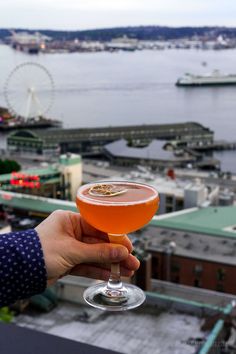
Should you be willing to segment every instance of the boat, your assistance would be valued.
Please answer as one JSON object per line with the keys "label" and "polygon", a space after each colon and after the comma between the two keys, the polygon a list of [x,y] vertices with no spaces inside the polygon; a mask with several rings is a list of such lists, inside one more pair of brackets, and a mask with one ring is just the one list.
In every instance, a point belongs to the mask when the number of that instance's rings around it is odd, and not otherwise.
{"label": "boat", "polygon": [[176,85],[177,86],[183,86],[187,87],[196,86],[211,86],[236,85],[236,74],[224,74],[219,71],[219,70],[215,70],[211,73],[207,74],[199,75],[188,73],[187,73],[182,77],[177,80]]}
{"label": "boat", "polygon": [[0,107],[0,131],[6,131],[18,129],[29,129],[50,128],[61,128],[62,126],[62,122],[58,120],[47,118],[40,116],[36,118],[26,118],[19,116],[15,116],[10,113],[7,108]]}

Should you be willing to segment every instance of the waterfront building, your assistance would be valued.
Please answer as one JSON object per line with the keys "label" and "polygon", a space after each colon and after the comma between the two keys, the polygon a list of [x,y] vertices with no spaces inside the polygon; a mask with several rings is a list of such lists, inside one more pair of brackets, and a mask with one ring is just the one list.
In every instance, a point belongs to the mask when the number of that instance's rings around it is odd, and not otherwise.
{"label": "waterfront building", "polygon": [[46,42],[51,40],[51,38],[40,33],[39,32],[31,33],[24,31],[18,32],[12,31],[11,30],[12,34],[9,38],[11,45],[14,49],[20,50],[26,52],[30,54],[37,54],[37,53],[45,48],[45,44]]}
{"label": "waterfront building", "polygon": [[183,167],[190,163],[193,164],[196,162],[196,157],[195,155],[183,150],[178,154],[174,151],[168,149],[168,145],[165,141],[159,140],[154,140],[148,145],[144,147],[132,147],[128,146],[128,141],[121,139],[104,146],[104,153],[112,163],[117,164],[123,166],[135,166],[139,164],[144,164],[149,166],[161,168],[170,167]]}
{"label": "waterfront building", "polygon": [[218,169],[220,164],[219,160],[213,159],[206,159],[204,155],[189,148],[161,140],[157,140],[155,139],[147,145],[142,147],[130,146],[128,142],[124,139],[120,139],[104,146],[103,150],[103,154],[114,164],[122,166],[130,166],[145,165],[154,168],[162,169],[168,167],[178,167],[182,168],[190,166],[192,167],[210,169]]}
{"label": "waterfront building", "polygon": [[177,140],[181,145],[190,146],[195,140],[195,145],[208,146],[213,143],[214,134],[209,128],[205,127],[198,123],[190,122],[188,123],[153,125],[121,126],[108,127],[84,128],[40,130],[35,131],[27,130],[21,130],[15,131],[8,136],[7,141],[8,150],[12,152],[37,154],[44,155],[57,155],[59,152],[64,153],[68,152],[87,153],[101,153],[104,145],[120,139],[124,139],[134,146],[144,146],[150,143],[153,139],[164,140]]}

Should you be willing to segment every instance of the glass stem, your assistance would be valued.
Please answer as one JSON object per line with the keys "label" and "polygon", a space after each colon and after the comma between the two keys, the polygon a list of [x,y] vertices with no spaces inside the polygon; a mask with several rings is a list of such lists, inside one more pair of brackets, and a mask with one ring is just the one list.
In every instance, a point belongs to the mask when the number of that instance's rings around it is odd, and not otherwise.
{"label": "glass stem", "polygon": [[121,281],[120,274],[120,264],[118,263],[112,263],[111,266],[111,270],[110,277],[108,281],[107,287],[108,289],[112,289],[117,290],[122,289],[123,285]]}
{"label": "glass stem", "polygon": [[[110,277],[108,281],[107,288],[110,289],[118,290],[123,288],[123,285],[121,281],[120,274],[120,264],[118,263],[112,263],[111,266],[111,272]],[[122,235],[108,234],[109,240],[111,243],[120,244],[122,243],[122,239],[123,239],[125,235],[121,234]]]}

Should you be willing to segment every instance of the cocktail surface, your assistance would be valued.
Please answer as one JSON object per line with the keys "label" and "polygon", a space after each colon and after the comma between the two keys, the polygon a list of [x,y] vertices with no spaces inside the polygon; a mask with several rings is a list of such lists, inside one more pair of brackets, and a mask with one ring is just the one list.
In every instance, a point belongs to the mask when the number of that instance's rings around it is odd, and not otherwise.
{"label": "cocktail surface", "polygon": [[87,222],[98,229],[108,233],[117,234],[125,234],[137,230],[149,222],[158,209],[159,203],[159,197],[157,192],[153,187],[143,184],[132,182],[105,182],[103,183],[96,183],[89,185],[82,186],[78,192],[76,202],[79,210]]}
{"label": "cocktail surface", "polygon": [[156,193],[153,188],[148,186],[139,184],[131,183],[104,183],[100,184],[95,184],[86,188],[82,191],[82,195],[88,200],[86,201],[91,203],[95,202],[102,203],[120,203],[124,204],[129,203],[140,203],[148,200],[154,198]]}

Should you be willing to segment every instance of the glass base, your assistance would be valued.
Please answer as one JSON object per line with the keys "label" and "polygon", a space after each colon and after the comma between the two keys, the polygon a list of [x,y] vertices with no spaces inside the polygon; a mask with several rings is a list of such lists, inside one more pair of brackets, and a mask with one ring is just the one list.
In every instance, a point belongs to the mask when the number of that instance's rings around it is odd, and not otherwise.
{"label": "glass base", "polygon": [[146,297],[143,291],[139,288],[135,286],[130,284],[126,284],[120,289],[109,289],[107,286],[107,282],[103,282],[92,286],[85,290],[83,296],[85,301],[90,305],[96,308],[104,310],[113,311],[123,311],[135,308],[139,306],[145,301]]}

